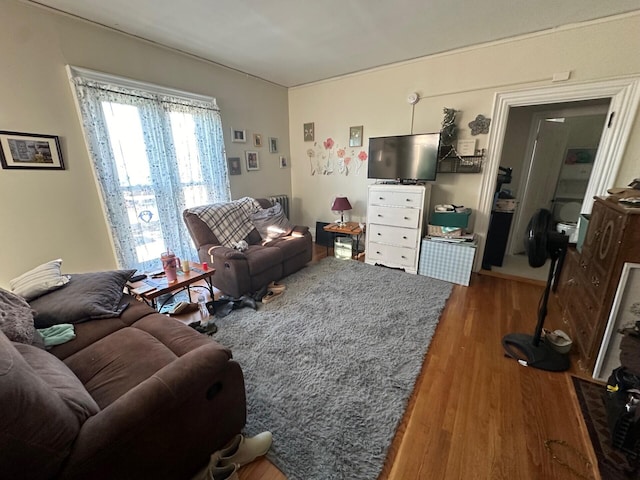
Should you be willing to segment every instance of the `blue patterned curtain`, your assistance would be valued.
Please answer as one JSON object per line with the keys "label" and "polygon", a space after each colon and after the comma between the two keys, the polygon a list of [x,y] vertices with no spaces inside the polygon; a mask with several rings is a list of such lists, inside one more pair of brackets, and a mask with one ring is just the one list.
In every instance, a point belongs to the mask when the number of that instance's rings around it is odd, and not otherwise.
{"label": "blue patterned curtain", "polygon": [[161,252],[171,249],[180,257],[197,260],[195,250],[181,214],[187,208],[203,204],[223,202],[231,200],[220,113],[215,103],[165,95],[96,81],[78,76],[73,78],[89,152],[100,189],[118,264],[122,268],[136,268],[142,271],[159,270]]}

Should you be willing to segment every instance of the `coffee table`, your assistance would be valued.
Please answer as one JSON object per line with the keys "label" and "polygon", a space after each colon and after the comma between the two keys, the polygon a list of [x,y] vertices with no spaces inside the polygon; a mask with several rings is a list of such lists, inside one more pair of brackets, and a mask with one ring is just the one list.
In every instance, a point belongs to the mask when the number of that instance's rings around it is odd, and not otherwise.
{"label": "coffee table", "polygon": [[151,306],[155,309],[160,310],[168,300],[165,300],[159,307],[157,304],[157,299],[162,296],[167,294],[171,294],[171,298],[181,291],[186,290],[190,293],[190,289],[195,287],[197,288],[202,286],[193,286],[194,283],[203,281],[213,300],[214,294],[214,289],[211,278],[215,272],[214,268],[203,269],[201,264],[196,263],[192,263],[189,273],[178,270],[176,280],[169,283],[163,273],[154,274],[148,275],[146,279],[141,280],[137,282],[128,282],[126,286],[130,294],[137,297]]}

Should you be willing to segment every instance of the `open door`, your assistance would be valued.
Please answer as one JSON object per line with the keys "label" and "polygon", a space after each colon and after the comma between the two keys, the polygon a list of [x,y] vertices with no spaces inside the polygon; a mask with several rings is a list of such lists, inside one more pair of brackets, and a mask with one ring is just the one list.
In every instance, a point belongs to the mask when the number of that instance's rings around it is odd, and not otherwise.
{"label": "open door", "polygon": [[534,143],[528,170],[521,180],[524,188],[519,189],[520,202],[515,214],[514,223],[510,240],[510,247],[508,251],[512,254],[524,253],[524,242],[527,223],[534,213],[540,208],[552,210],[552,203],[568,139],[569,130],[563,122],[555,121],[555,118],[543,118],[538,121],[536,137]]}

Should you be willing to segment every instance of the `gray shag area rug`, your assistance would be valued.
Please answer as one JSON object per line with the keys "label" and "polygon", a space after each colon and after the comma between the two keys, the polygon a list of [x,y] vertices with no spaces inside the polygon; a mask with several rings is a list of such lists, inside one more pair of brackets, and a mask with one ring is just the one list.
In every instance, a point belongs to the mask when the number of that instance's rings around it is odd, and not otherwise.
{"label": "gray shag area rug", "polygon": [[287,289],[282,296],[267,304],[260,304],[257,311],[246,308],[234,311],[226,317],[216,320],[219,329],[214,338],[232,349],[234,358],[241,364],[245,377],[248,406],[248,417],[245,433],[250,436],[266,430],[272,431],[274,440],[268,458],[291,480],[359,479],[370,480],[377,478],[383,466],[387,452],[406,407],[443,308],[453,285],[438,280],[347,260],[338,260],[330,256],[282,280]]}

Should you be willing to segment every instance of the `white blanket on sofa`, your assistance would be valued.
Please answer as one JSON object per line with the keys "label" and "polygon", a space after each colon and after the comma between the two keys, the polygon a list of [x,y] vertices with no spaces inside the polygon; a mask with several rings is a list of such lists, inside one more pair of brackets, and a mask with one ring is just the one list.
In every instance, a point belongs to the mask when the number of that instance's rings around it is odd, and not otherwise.
{"label": "white blanket on sofa", "polygon": [[233,244],[244,239],[254,228],[251,218],[252,214],[262,209],[260,205],[255,199],[248,197],[229,202],[206,205],[190,208],[189,211],[195,214],[210,228],[217,238],[222,246],[233,247]]}

